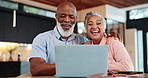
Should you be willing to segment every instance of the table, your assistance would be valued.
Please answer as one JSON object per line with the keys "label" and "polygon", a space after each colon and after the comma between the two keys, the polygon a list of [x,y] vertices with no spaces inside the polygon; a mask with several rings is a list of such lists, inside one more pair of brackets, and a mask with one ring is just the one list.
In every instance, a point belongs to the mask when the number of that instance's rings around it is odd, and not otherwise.
{"label": "table", "polygon": [[[100,78],[102,76],[98,75],[95,75],[87,77],[63,77],[49,76],[33,76],[30,74],[23,74],[25,75],[21,75],[17,77],[13,77],[16,78]],[[119,77],[119,75],[115,77],[112,76],[114,75],[107,75],[109,76],[105,78],[148,78],[148,74],[134,74],[132,75],[126,75],[126,77],[121,77],[121,74]]]}

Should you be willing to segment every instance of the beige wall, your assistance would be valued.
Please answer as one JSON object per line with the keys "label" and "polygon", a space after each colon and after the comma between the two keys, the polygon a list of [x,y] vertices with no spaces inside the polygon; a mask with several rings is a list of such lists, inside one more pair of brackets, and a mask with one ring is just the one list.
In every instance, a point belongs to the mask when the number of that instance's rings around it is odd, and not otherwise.
{"label": "beige wall", "polygon": [[91,12],[89,11],[94,11],[98,12],[106,18],[105,15],[106,17],[106,8],[105,10],[106,6],[104,5],[100,6],[91,8],[78,11],[77,16],[78,20],[77,18],[77,21],[84,21],[84,20],[86,13]]}
{"label": "beige wall", "polygon": [[84,21],[86,13],[91,12],[89,11],[94,11],[99,13],[103,16],[105,17],[103,18],[106,18],[114,20],[121,22],[125,22],[126,20],[126,12],[124,10],[108,5],[101,5],[103,6],[99,6],[91,8],[78,11],[77,16],[78,20],[77,18],[77,21]]}
{"label": "beige wall", "polygon": [[133,29],[126,29],[125,32],[125,45],[128,52],[131,58],[134,65],[135,70],[138,70],[138,65],[137,52],[137,31],[134,27]]}

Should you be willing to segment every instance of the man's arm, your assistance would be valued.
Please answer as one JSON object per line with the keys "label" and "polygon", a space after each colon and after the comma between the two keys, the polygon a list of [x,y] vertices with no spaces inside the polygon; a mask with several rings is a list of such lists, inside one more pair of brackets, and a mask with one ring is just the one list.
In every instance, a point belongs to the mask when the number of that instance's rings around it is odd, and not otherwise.
{"label": "man's arm", "polygon": [[34,58],[31,58],[30,61],[30,67],[31,73],[33,76],[42,75],[55,75],[56,71],[55,66],[55,64],[50,64],[46,63],[44,59],[40,58],[36,58],[38,57]]}

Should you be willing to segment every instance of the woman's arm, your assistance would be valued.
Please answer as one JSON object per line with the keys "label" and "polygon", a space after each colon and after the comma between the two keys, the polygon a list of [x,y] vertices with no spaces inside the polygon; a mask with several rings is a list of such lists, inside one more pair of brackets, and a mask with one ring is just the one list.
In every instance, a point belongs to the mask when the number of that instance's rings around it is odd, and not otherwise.
{"label": "woman's arm", "polygon": [[124,43],[122,43],[118,40],[111,39],[109,43],[110,43],[109,46],[111,50],[112,59],[109,59],[109,69],[112,70],[129,71],[133,71],[134,69],[132,61],[126,49],[123,44]]}

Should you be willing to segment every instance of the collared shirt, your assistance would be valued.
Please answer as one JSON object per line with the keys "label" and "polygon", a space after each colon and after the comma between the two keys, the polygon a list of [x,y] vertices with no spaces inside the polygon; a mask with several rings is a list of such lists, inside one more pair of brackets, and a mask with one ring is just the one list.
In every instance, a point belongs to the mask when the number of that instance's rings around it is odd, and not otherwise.
{"label": "collared shirt", "polygon": [[[125,47],[124,47],[123,43],[122,43],[118,40],[116,40],[112,37],[106,38],[108,37],[103,37],[99,45],[108,45],[108,70],[110,71],[114,70],[125,71],[133,71],[134,69],[132,61]],[[93,42],[94,41],[89,41],[84,44],[85,45],[89,45],[87,44],[91,45],[94,45]]]}
{"label": "collared shirt", "polygon": [[71,35],[68,40],[62,39],[62,38],[58,31],[57,32],[57,28],[55,26],[54,30],[48,31],[40,34],[35,37],[32,44],[32,50],[30,58],[37,57],[43,58],[46,62],[46,63],[53,64],[55,63],[55,46],[58,45],[73,45],[84,44],[87,40],[88,42],[88,39],[81,35],[75,34],[74,33],[72,34]]}

